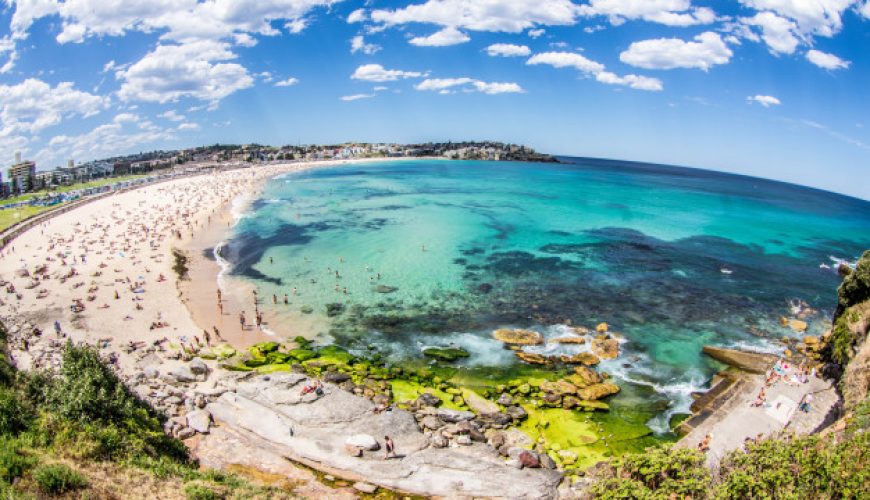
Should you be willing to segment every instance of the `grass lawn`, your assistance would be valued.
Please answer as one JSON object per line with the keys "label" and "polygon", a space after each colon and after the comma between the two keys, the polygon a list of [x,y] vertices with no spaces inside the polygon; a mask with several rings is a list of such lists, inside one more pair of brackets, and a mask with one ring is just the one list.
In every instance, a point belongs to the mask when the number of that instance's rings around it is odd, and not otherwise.
{"label": "grass lawn", "polygon": [[[62,206],[64,204],[59,204],[50,207],[36,206],[29,206],[16,209],[8,209],[0,210],[0,231],[4,230],[12,225],[25,219],[56,207]],[[74,184],[67,186],[60,186],[50,192],[59,193],[83,189],[103,186],[119,182],[147,177],[145,174],[138,174],[100,179],[88,182]],[[44,190],[30,193],[28,193],[18,196],[0,200],[0,204],[9,204],[28,200],[35,197],[46,195],[49,191]]]}

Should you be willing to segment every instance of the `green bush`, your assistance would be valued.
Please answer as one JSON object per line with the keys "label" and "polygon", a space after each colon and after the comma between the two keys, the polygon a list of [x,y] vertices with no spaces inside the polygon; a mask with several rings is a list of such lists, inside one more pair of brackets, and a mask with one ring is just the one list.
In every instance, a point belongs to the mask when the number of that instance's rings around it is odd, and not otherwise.
{"label": "green bush", "polygon": [[192,483],[185,485],[184,490],[185,495],[188,500],[218,500],[223,499],[225,495],[215,490],[201,484],[195,483]]}
{"label": "green bush", "polygon": [[33,467],[38,462],[35,457],[25,454],[22,449],[20,442],[11,438],[0,437],[0,483],[10,483],[16,478],[21,476]]}
{"label": "green bush", "polygon": [[7,434],[16,434],[26,430],[32,418],[32,414],[29,408],[25,404],[21,397],[14,391],[8,388],[0,387],[0,435]]}
{"label": "green bush", "polygon": [[839,317],[847,308],[870,299],[870,250],[866,250],[857,263],[855,269],[845,277],[838,290],[838,307],[835,315],[835,319]]}
{"label": "green bush", "polygon": [[613,459],[604,472],[604,479],[594,484],[589,492],[597,498],[607,499],[626,498],[697,498],[706,496],[712,481],[704,463],[704,454],[691,449],[676,449],[666,445],[649,448],[643,453],[625,455],[621,458]]}
{"label": "green bush", "polygon": [[62,464],[53,464],[51,465],[43,465],[34,470],[33,476],[40,490],[44,493],[51,495],[59,495],[74,490],[85,488],[88,483],[86,479],[83,475],[67,466]]}

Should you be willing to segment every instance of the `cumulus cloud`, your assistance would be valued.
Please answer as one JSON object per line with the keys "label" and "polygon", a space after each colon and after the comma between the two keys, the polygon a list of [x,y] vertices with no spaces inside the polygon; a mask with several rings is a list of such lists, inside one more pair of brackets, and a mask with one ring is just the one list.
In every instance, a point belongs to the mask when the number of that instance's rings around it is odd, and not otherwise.
{"label": "cumulus cloud", "polygon": [[718,34],[713,32],[705,32],[695,37],[693,41],[686,41],[676,38],[665,38],[646,40],[632,43],[627,50],[620,54],[620,60],[626,64],[647,69],[697,68],[706,71],[715,65],[727,64],[733,54]]}
{"label": "cumulus cloud", "polygon": [[545,34],[546,30],[542,28],[538,28],[536,29],[532,29],[528,31],[528,36],[531,38],[536,39]]}
{"label": "cumulus cloud", "polygon": [[286,87],[293,86],[299,83],[298,79],[294,77],[289,77],[289,78],[276,82],[274,85],[278,87]]}
{"label": "cumulus cloud", "polygon": [[470,41],[470,37],[454,27],[447,27],[428,36],[416,37],[409,40],[409,43],[419,46],[425,46],[438,47],[455,45],[465,43]]}
{"label": "cumulus cloud", "polygon": [[844,60],[833,54],[823,52],[815,49],[811,49],[806,54],[806,59],[813,64],[819,67],[829,70],[845,69],[850,66],[851,62]]}
{"label": "cumulus cloud", "polygon": [[528,46],[503,43],[491,44],[486,49],[488,55],[493,56],[513,57],[518,56],[528,56],[532,53]]}
{"label": "cumulus cloud", "polygon": [[491,0],[485,1],[453,0],[428,0],[420,4],[414,4],[394,10],[380,9],[371,12],[371,20],[389,26],[413,23],[435,24],[445,27],[461,28],[474,31],[485,31],[518,33],[537,26],[574,25],[579,14],[579,7],[570,0]]}
{"label": "cumulus cloud", "polygon": [[180,131],[191,130],[196,130],[200,129],[200,126],[196,123],[188,122],[184,122],[186,123],[182,123],[176,128]]}
{"label": "cumulus cloud", "polygon": [[749,26],[754,26],[760,28],[762,33],[761,37],[768,46],[771,52],[775,54],[781,53],[788,54],[794,53],[800,41],[794,34],[797,28],[796,23],[785,18],[779,16],[772,12],[763,12],[748,18],[742,18],[742,22]]}
{"label": "cumulus cloud", "polygon": [[62,82],[53,87],[47,83],[37,79],[29,78],[15,85],[0,85],[0,136],[7,137],[20,133],[33,134],[60,123],[64,118],[74,116],[89,117],[95,115],[108,106],[109,102],[107,98],[74,89],[72,82]]}
{"label": "cumulus cloud", "polygon": [[742,5],[761,11],[773,12],[780,16],[795,21],[798,32],[808,35],[815,35],[830,37],[839,32],[842,27],[842,15],[845,10],[857,2],[854,0],[738,0]]}
{"label": "cumulus cloud", "polygon": [[527,60],[526,65],[548,65],[557,68],[574,68],[589,76],[594,76],[597,81],[604,84],[626,86],[634,89],[652,91],[663,91],[663,85],[660,79],[631,74],[622,76],[606,71],[603,64],[591,60],[580,54],[571,52],[546,52],[537,54]]}
{"label": "cumulus cloud", "polygon": [[601,71],[596,76],[596,80],[602,83],[613,85],[627,86],[633,89],[651,91],[663,91],[663,85],[660,79],[631,74],[620,76],[607,71]]}
{"label": "cumulus cloud", "polygon": [[520,85],[510,82],[487,82],[466,77],[452,78],[426,79],[415,86],[416,90],[426,91],[436,91],[443,94],[452,93],[455,88],[464,92],[479,92],[491,95],[507,93],[523,93],[524,91]]}
{"label": "cumulus cloud", "polygon": [[225,43],[205,40],[176,45],[161,44],[138,61],[125,70],[118,71],[115,76],[123,82],[117,95],[124,101],[143,101],[165,103],[187,97],[215,103],[236,91],[251,87],[255,81],[241,64],[225,62],[236,58]]}
{"label": "cumulus cloud", "polygon": [[586,73],[598,73],[604,70],[604,65],[600,63],[593,61],[580,54],[571,52],[547,52],[537,54],[528,59],[526,65],[538,65],[542,64],[552,66],[556,68],[566,68],[571,67]]}
{"label": "cumulus cloud", "polygon": [[747,97],[747,101],[750,103],[757,103],[761,105],[766,108],[772,106],[779,105],[781,104],[780,100],[773,96],[765,95],[756,95]]}
{"label": "cumulus cloud", "polygon": [[642,20],[672,26],[688,26],[713,23],[716,19],[716,15],[712,9],[705,7],[692,7],[690,0],[590,0],[589,4],[580,7],[580,11],[587,16],[607,16],[612,24],[617,25],[621,24],[628,20]]}
{"label": "cumulus cloud", "polygon": [[419,72],[396,70],[388,70],[379,64],[366,64],[358,67],[351,76],[352,79],[373,82],[383,82],[394,81],[402,79],[423,77],[425,75]]}
{"label": "cumulus cloud", "polygon": [[363,36],[358,35],[351,38],[351,53],[361,52],[367,55],[373,54],[381,50],[381,46],[376,44],[366,43]]}
{"label": "cumulus cloud", "polygon": [[360,8],[351,12],[348,16],[346,21],[350,24],[362,22],[367,19],[366,9]]}

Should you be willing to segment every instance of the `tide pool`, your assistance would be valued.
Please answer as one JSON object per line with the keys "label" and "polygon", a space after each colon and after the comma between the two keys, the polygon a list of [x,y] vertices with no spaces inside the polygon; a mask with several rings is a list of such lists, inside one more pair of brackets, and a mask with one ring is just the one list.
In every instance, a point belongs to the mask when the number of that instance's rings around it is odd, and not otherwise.
{"label": "tide pool", "polygon": [[[288,322],[306,313],[322,316],[326,325],[317,338],[366,355],[376,354],[393,363],[426,364],[420,350],[428,346],[460,345],[472,354],[452,366],[469,378],[505,378],[521,369],[514,355],[491,337],[493,329],[509,327],[533,328],[549,338],[565,335],[565,324],[590,327],[605,321],[624,338],[621,357],[599,365],[623,386],[623,392],[611,400],[612,412],[607,418],[641,419],[655,431],[665,433],[669,415],[687,410],[691,392],[702,389],[721,366],[701,355],[701,346],[711,344],[774,350],[780,337],[800,335],[777,322],[799,300],[820,311],[809,317],[811,335],[823,333],[835,303],[839,280],[834,259],[855,260],[870,244],[870,203],[816,190],[752,178],[681,168],[610,161],[565,158],[561,164],[423,160],[358,164],[281,176],[270,181],[220,249],[233,274],[254,282],[261,297],[289,295],[290,305],[265,303]],[[584,346],[559,346],[553,353],[576,353]],[[281,335],[281,323],[269,327]]]}

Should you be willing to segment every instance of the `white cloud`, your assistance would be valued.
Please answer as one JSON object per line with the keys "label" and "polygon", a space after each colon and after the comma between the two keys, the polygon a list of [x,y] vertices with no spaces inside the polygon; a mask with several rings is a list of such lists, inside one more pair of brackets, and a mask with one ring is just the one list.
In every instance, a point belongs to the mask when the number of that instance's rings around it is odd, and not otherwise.
{"label": "white cloud", "polygon": [[800,42],[794,33],[797,28],[797,24],[772,12],[763,12],[749,18],[742,18],[741,21],[748,26],[755,26],[760,28],[762,33],[761,37],[768,46],[771,52],[775,54],[782,53],[789,54],[793,54]]}
{"label": "white cloud", "polygon": [[799,32],[806,35],[815,35],[830,37],[839,32],[842,27],[842,15],[844,11],[856,2],[856,0],[738,0],[741,4],[759,11],[768,11],[773,12],[781,16],[795,21]]}
{"label": "white cloud", "polygon": [[811,49],[806,54],[806,59],[816,66],[830,70],[845,69],[850,66],[851,62],[842,59],[835,55],[823,52],[815,49]]}
{"label": "white cloud", "polygon": [[577,69],[585,73],[595,74],[604,70],[604,66],[600,63],[593,61],[578,53],[566,52],[547,52],[537,54],[528,59],[526,65],[534,65],[543,64],[552,66],[556,68],[565,68],[569,67]]}
{"label": "white cloud", "polygon": [[276,82],[274,85],[278,87],[286,87],[293,86],[299,83],[298,79],[294,77],[290,77],[286,79]]}
{"label": "white cloud", "polygon": [[491,95],[506,93],[523,93],[525,92],[519,84],[511,82],[489,82],[477,81],[473,83],[477,90],[483,93]]}
{"label": "white cloud", "polygon": [[351,76],[352,79],[374,82],[382,82],[395,81],[401,79],[424,77],[424,73],[398,70],[388,70],[379,64],[367,64],[359,66]]}
{"label": "white cloud", "polygon": [[186,123],[182,123],[177,127],[179,131],[190,130],[196,130],[200,129],[200,127],[197,123],[187,122]]}
{"label": "white cloud", "polygon": [[688,26],[712,23],[716,20],[716,16],[712,9],[705,7],[692,7],[690,0],[590,0],[589,4],[580,7],[581,12],[587,16],[606,16],[612,24],[619,25],[628,20],[642,20],[672,26]]}
{"label": "white cloud", "polygon": [[780,100],[775,97],[767,95],[756,95],[747,97],[747,102],[751,103],[756,102],[764,107],[768,107],[781,104]]}
{"label": "white cloud", "polygon": [[[131,113],[118,113],[113,119],[113,123],[133,123],[139,120],[139,116],[135,114]],[[174,111],[170,111],[166,113],[174,113]]]}
{"label": "white cloud", "polygon": [[538,65],[543,64],[552,66],[556,68],[574,68],[589,76],[594,76],[597,81],[605,84],[627,86],[634,89],[652,91],[663,91],[663,84],[659,79],[631,74],[622,76],[606,71],[603,64],[591,60],[580,54],[571,52],[546,52],[537,54],[527,60],[526,65]]}
{"label": "white cloud", "polygon": [[345,101],[354,101],[358,100],[371,98],[375,97],[375,94],[356,94],[352,95],[348,95],[340,97],[340,100]]}
{"label": "white cloud", "polygon": [[631,74],[620,76],[607,71],[601,71],[596,76],[596,80],[602,83],[613,85],[618,85],[627,86],[634,89],[652,91],[663,91],[663,85],[660,79]]}
{"label": "white cloud", "polygon": [[84,134],[74,136],[58,135],[51,138],[46,146],[35,155],[38,163],[50,165],[66,158],[75,158],[81,160],[87,160],[130,152],[144,144],[152,144],[158,141],[167,141],[175,139],[172,129],[163,129],[150,123],[136,123],[125,120],[118,121],[117,117],[112,122],[101,125]]}
{"label": "white cloud", "polygon": [[58,124],[66,117],[76,116],[89,117],[97,114],[109,104],[108,98],[73,89],[73,82],[62,82],[53,87],[41,80],[30,78],[15,85],[0,85],[0,136],[5,137],[20,133],[32,134]]}
{"label": "white cloud", "polygon": [[416,37],[409,40],[412,45],[438,47],[455,45],[465,43],[470,41],[470,37],[464,33],[453,27],[447,27],[428,36]]}
{"label": "white cloud", "polygon": [[493,56],[513,57],[516,56],[527,56],[531,54],[531,51],[528,46],[503,43],[491,44],[486,49],[488,55]]}
{"label": "white cloud", "polygon": [[127,69],[116,72],[116,77],[123,81],[118,94],[123,101],[135,100],[164,103],[188,97],[210,102],[214,105],[223,98],[239,90],[251,87],[254,81],[246,69],[239,64],[222,62],[236,58],[225,43],[210,41],[198,41],[177,45],[167,45],[161,44]]}
{"label": "white cloud", "polygon": [[675,38],[665,38],[646,40],[632,43],[627,50],[620,54],[620,61],[633,66],[650,69],[698,68],[707,71],[713,66],[728,63],[733,53],[717,33],[706,32],[697,36],[690,42]]}
{"label": "white cloud", "polygon": [[367,18],[366,9],[360,8],[351,12],[348,16],[346,21],[351,24],[365,21]]}
{"label": "white cloud", "polygon": [[164,118],[170,121],[179,122],[185,120],[185,116],[179,114],[174,110],[169,110],[157,116],[163,118]]}
{"label": "white cloud", "polygon": [[536,29],[532,29],[528,31],[528,36],[531,38],[536,39],[545,34],[546,30],[542,28],[538,28]]}
{"label": "white cloud", "polygon": [[868,19],[870,19],[870,0],[866,0],[864,4],[860,6],[858,12],[864,17]]}
{"label": "white cloud", "polygon": [[473,92],[475,91],[491,95],[506,93],[523,93],[524,91],[520,85],[510,82],[486,82],[466,77],[454,78],[426,79],[415,86],[415,89],[423,91],[436,91],[443,94],[450,93],[455,87],[462,87],[461,90],[465,92]]}
{"label": "white cloud", "polygon": [[358,35],[351,38],[351,53],[361,52],[365,54],[370,55],[380,51],[382,47],[376,44],[366,43],[363,36]]}
{"label": "white cloud", "polygon": [[420,4],[413,4],[403,8],[392,10],[379,9],[371,12],[371,20],[391,26],[412,23],[436,24],[446,27],[461,28],[476,31],[485,31],[518,33],[537,26],[573,25],[579,13],[579,7],[569,0],[492,0],[482,1],[460,0],[428,0]]}

